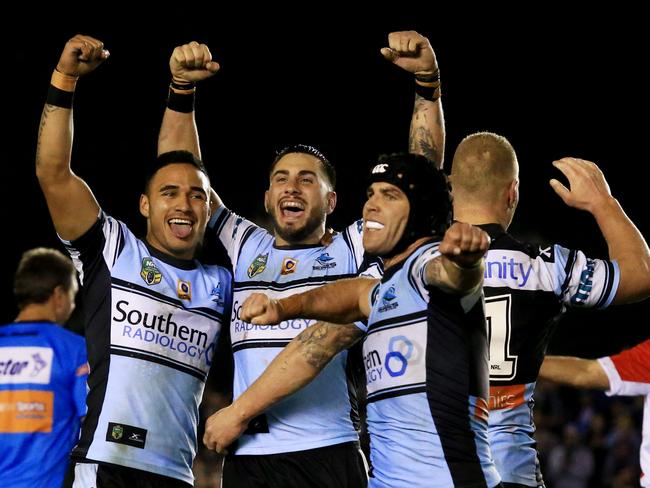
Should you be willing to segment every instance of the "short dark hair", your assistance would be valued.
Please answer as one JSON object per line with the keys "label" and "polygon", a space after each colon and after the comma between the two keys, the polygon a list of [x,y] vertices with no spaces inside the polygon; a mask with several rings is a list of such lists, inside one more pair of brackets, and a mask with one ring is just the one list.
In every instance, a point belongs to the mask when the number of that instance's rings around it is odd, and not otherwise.
{"label": "short dark hair", "polygon": [[312,155],[319,160],[324,171],[327,179],[333,190],[336,186],[336,172],[334,167],[321,151],[312,146],[301,144],[293,144],[285,147],[278,152],[270,167],[269,174],[273,173],[275,167],[280,159],[286,155],[292,153],[300,153]]}
{"label": "short dark hair", "polygon": [[148,165],[145,171],[145,177],[144,190],[147,194],[149,187],[149,185],[155,174],[162,168],[171,164],[189,164],[195,167],[209,178],[206,168],[202,161],[191,152],[186,150],[175,150],[162,153]]}
{"label": "short dark hair", "polygon": [[56,249],[40,247],[29,250],[22,254],[14,279],[14,294],[19,309],[21,310],[28,305],[44,303],[49,299],[57,286],[61,286],[66,291],[70,290],[76,278],[76,272],[72,260]]}

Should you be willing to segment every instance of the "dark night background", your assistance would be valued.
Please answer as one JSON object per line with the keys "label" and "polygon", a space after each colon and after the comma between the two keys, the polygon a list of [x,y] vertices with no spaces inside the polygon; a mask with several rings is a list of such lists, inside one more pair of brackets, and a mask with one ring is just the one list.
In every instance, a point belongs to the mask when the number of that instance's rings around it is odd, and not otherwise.
{"label": "dark night background", "polygon": [[[463,137],[477,130],[490,130],[508,137],[517,151],[520,164],[521,202],[511,230],[515,235],[578,248],[595,257],[606,257],[607,248],[591,216],[566,207],[548,185],[549,178],[561,176],[551,165],[552,160],[568,155],[593,160],[601,166],[616,198],[646,237],[650,235],[646,198],[646,129],[647,97],[645,41],[638,12],[584,12],[570,16],[564,11],[530,4],[527,12],[489,9],[464,13],[369,11],[362,15],[331,7],[315,13],[258,11],[253,15],[164,10],[162,23],[155,16],[115,15],[113,21],[18,22],[19,34],[5,43],[3,151],[0,212],[4,228],[4,255],[0,270],[1,322],[10,322],[17,314],[11,295],[12,276],[21,252],[38,245],[60,247],[34,174],[34,156],[39,119],[51,72],[67,39],[80,32],[103,40],[112,57],[93,73],[79,81],[75,99],[74,171],[87,181],[103,208],[143,236],[144,220],[137,211],[142,162],[155,156],[157,135],[169,79],[168,60],[174,46],[193,40],[207,43],[222,69],[216,76],[198,85],[197,116],[203,152],[215,188],[229,208],[253,219],[262,212],[262,196],[267,184],[266,169],[278,148],[299,141],[319,147],[337,167],[339,204],[331,222],[338,229],[359,216],[363,200],[363,176],[379,153],[406,149],[413,96],[412,77],[384,60],[379,53],[389,31],[414,29],[429,37],[440,63],[447,132],[445,167],[448,171],[454,148]],[[595,356],[614,352],[648,337],[649,302],[598,312],[570,312],[560,325],[551,346],[553,352]]]}

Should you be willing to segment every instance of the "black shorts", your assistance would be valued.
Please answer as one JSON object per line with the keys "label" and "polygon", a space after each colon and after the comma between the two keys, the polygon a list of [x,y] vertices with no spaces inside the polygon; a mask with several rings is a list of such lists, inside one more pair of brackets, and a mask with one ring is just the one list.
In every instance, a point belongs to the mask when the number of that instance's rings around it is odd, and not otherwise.
{"label": "black shorts", "polygon": [[287,453],[264,455],[229,455],[224,460],[221,488],[365,488],[368,482],[365,458],[355,441],[341,444],[308,450]]}
{"label": "black shorts", "polygon": [[191,485],[180,480],[162,475],[127,467],[109,464],[76,463],[74,471],[74,480],[71,488],[191,488]]}

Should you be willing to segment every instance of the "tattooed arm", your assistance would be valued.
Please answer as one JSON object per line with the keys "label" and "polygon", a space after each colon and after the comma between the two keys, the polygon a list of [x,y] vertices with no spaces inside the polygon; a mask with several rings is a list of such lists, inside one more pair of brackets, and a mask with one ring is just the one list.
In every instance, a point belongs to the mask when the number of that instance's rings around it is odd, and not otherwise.
{"label": "tattooed arm", "polygon": [[226,448],[244,432],[250,420],[281,400],[301,389],[313,380],[339,352],[350,347],[362,337],[363,332],[353,324],[342,325],[323,322],[317,322],[305,330],[289,343],[284,349],[270,364],[261,376],[231,405],[217,412],[207,419],[203,441],[207,448],[223,453],[227,452]]}
{"label": "tattooed arm", "polygon": [[[438,97],[434,102],[416,94],[409,135],[409,152],[422,155],[433,161],[437,168],[443,168],[445,137],[445,129],[442,105],[438,90]],[[388,37],[389,47],[385,47],[381,51],[385,58],[419,78],[426,78],[435,76],[438,72],[438,66],[435,54],[427,38],[414,31],[391,32]]]}
{"label": "tattooed arm", "polygon": [[83,180],[74,174],[70,167],[73,132],[71,100],[77,78],[91,72],[108,57],[108,51],[103,49],[103,43],[88,36],[77,35],[66,43],[52,78],[52,83],[56,88],[51,87],[47,102],[44,107],[39,128],[36,155],[36,173],[43,192],[56,230],[60,237],[67,240],[73,240],[79,237],[89,229],[97,219],[99,207],[90,189]]}
{"label": "tattooed arm", "polygon": [[448,229],[439,247],[441,255],[427,262],[425,266],[425,282],[429,285],[438,287],[451,293],[465,294],[469,293],[482,284],[484,269],[483,257],[489,248],[490,240],[489,235],[477,227],[464,223],[456,222]]}

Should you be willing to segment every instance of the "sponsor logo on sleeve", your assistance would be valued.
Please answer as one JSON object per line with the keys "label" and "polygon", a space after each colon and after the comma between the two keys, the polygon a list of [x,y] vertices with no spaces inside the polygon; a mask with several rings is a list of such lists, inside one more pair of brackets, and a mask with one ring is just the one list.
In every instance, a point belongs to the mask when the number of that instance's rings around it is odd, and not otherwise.
{"label": "sponsor logo on sleeve", "polygon": [[142,449],[144,449],[146,441],[147,430],[134,426],[109,422],[106,437],[106,441],[130,446]]}

